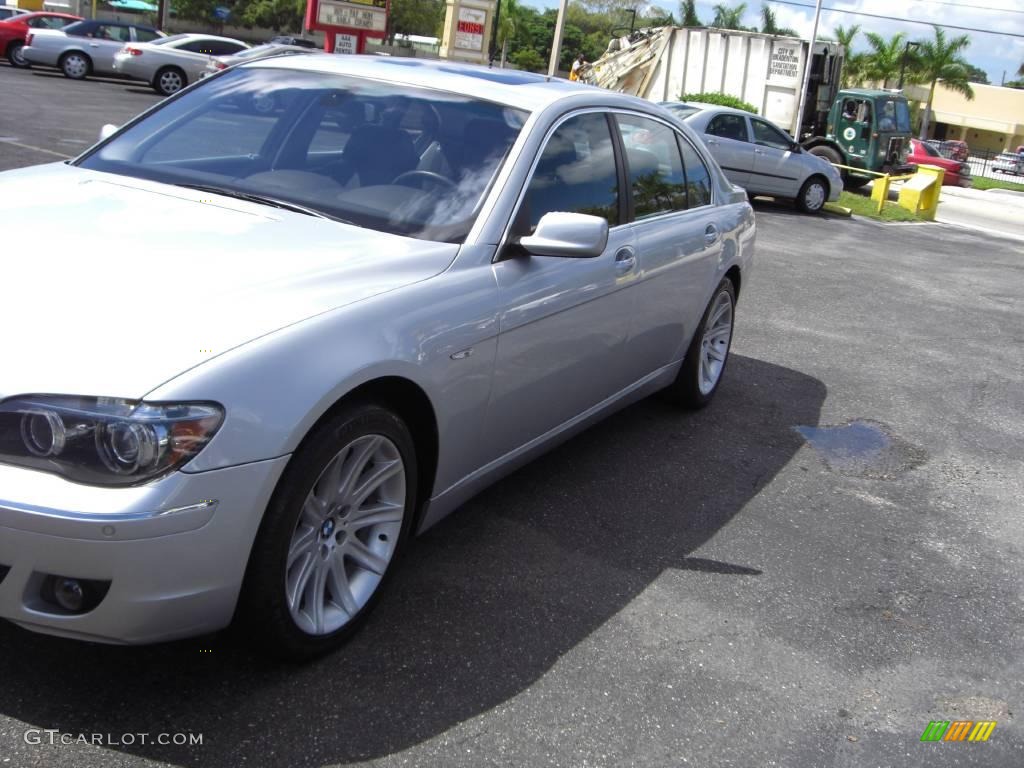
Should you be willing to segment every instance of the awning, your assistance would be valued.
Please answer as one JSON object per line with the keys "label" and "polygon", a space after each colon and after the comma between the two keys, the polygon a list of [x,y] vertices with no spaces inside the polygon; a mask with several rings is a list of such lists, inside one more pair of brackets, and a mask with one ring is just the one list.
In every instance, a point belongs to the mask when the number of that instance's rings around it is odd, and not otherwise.
{"label": "awning", "polygon": [[159,7],[155,4],[144,1],[146,0],[106,0],[106,4],[118,9],[129,10],[156,12]]}

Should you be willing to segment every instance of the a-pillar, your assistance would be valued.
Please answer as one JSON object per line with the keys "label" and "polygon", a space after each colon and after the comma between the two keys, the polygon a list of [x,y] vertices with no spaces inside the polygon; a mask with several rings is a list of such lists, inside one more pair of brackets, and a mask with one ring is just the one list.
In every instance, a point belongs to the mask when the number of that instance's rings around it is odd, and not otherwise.
{"label": "a-pillar", "polygon": [[442,58],[484,64],[488,63],[490,43],[492,36],[495,13],[497,4],[496,0],[446,0],[445,24],[439,54]]}

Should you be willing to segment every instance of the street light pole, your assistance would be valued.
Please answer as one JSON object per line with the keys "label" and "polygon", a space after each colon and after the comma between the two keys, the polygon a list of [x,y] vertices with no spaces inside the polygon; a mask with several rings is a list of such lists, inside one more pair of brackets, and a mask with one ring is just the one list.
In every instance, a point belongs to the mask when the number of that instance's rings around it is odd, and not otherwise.
{"label": "street light pole", "polygon": [[898,89],[902,90],[904,85],[905,73],[910,48],[912,47],[916,49],[919,45],[919,42],[913,41],[907,41],[905,45],[903,54],[901,58],[901,67],[898,85]]}
{"label": "street light pole", "polygon": [[822,0],[817,0],[811,38],[807,53],[804,74],[801,83],[801,88],[794,130],[794,138],[798,143],[801,139],[801,132],[804,121],[803,117],[807,99],[807,91],[811,75],[816,37],[819,25],[822,6]]}
{"label": "street light pole", "polygon": [[560,0],[559,8],[557,16],[551,53],[548,70],[548,76],[552,77],[556,74],[560,57],[560,52],[568,0]]}

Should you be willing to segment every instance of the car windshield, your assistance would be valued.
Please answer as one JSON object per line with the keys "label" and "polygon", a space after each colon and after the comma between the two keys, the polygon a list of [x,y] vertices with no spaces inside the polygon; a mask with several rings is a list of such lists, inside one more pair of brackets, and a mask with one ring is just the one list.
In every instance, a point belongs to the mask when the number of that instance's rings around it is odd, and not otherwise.
{"label": "car windshield", "polygon": [[880,105],[879,118],[879,130],[886,131],[910,132],[911,128],[909,108],[906,101],[898,100],[888,100]]}
{"label": "car windshield", "polygon": [[928,144],[923,142],[919,142],[919,146],[920,146],[924,153],[932,157],[941,157],[941,155],[935,148]]}
{"label": "car windshield", "polygon": [[699,108],[684,104],[678,103],[668,103],[663,105],[679,118],[682,118],[691,114],[698,112]]}
{"label": "car windshield", "polygon": [[257,58],[261,56],[265,56],[281,50],[283,48],[282,44],[263,44],[237,53],[232,55],[233,58],[241,60],[244,59]]}
{"label": "car windshield", "polygon": [[320,72],[302,72],[266,67],[236,68],[182,94],[76,162],[83,168],[139,178],[275,203],[380,231],[431,240],[461,242],[466,237],[485,194],[528,115],[521,111],[458,94]]}

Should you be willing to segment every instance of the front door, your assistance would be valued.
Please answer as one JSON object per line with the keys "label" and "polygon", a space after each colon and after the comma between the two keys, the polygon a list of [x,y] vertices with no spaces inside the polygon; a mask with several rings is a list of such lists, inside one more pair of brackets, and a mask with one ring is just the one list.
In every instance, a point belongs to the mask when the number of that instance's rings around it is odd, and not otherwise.
{"label": "front door", "polygon": [[754,148],[750,140],[746,117],[733,113],[720,113],[710,119],[705,130],[705,143],[713,156],[732,183],[749,189],[754,161]]}
{"label": "front door", "polygon": [[545,213],[556,211],[586,213],[605,217],[611,226],[606,250],[596,258],[563,258],[527,255],[507,246],[494,268],[499,291],[499,335],[492,394],[484,431],[485,463],[504,455],[570,420],[624,388],[630,381],[630,367],[623,357],[633,306],[633,292],[625,289],[635,281],[635,246],[631,227],[622,221],[618,180],[612,138],[605,114],[584,112],[565,119],[549,136],[522,200],[512,230],[513,237],[531,233]]}
{"label": "front door", "polygon": [[770,192],[787,197],[794,197],[798,195],[801,181],[798,171],[801,170],[799,162],[793,162],[793,142],[788,136],[767,121],[752,117],[750,119],[754,141],[754,164],[753,173],[757,178],[758,187],[766,192]]}

